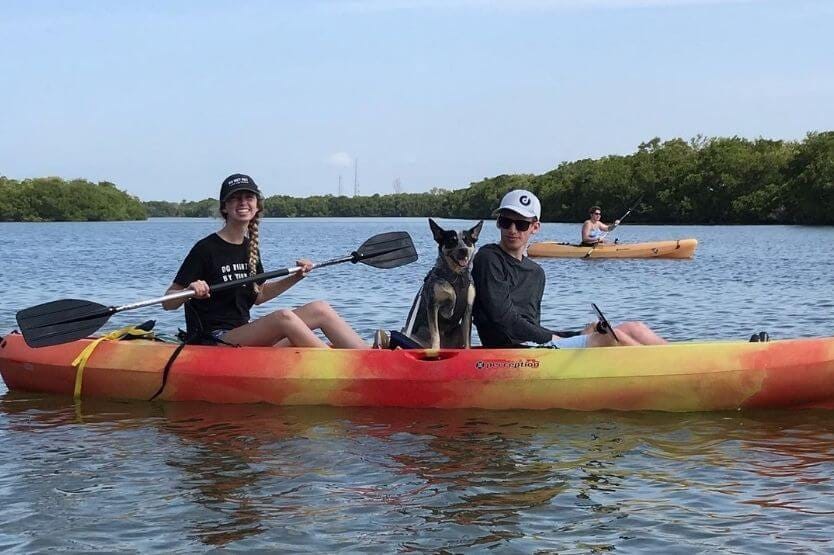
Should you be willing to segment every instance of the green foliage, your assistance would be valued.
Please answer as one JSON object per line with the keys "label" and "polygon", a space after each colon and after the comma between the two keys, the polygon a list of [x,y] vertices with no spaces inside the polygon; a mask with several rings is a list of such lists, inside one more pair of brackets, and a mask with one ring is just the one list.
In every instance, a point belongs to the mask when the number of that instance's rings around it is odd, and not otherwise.
{"label": "green foliage", "polygon": [[[519,174],[486,178],[457,191],[434,187],[427,193],[379,195],[352,197],[326,195],[303,198],[275,195],[264,200],[267,217],[386,216],[434,217],[480,219],[489,217],[507,190],[526,187],[541,197],[544,221],[583,221],[590,205],[600,205],[611,220],[642,199],[638,207],[629,217],[631,222],[696,224],[701,223],[758,223],[834,224],[834,132],[809,133],[803,141],[797,142],[761,139],[696,137],[688,141],[679,138],[663,141],[659,137],[640,144],[633,154],[565,162],[543,175]],[[0,176],[0,221],[95,220],[143,219],[149,216],[205,217],[218,215],[218,201],[211,199],[178,202],[141,202],[107,182],[95,184],[82,180],[65,181],[58,178],[42,178],[17,181]]]}
{"label": "green foliage", "polygon": [[140,200],[118,189],[113,183],[107,182],[94,183],[79,179],[68,181],[55,177],[28,179],[20,181],[0,177],[0,221],[97,221],[142,220],[147,219],[147,210]]}
{"label": "green foliage", "polygon": [[198,201],[192,201],[180,203],[181,214],[179,215],[186,217],[220,217],[220,207],[218,201],[210,198],[208,198]]}
{"label": "green foliage", "polygon": [[802,144],[798,145],[796,152],[788,164],[788,173],[790,177],[786,188],[784,201],[787,221],[800,224],[834,224],[834,131],[824,133],[810,133]]}
{"label": "green foliage", "polygon": [[[473,184],[468,189],[451,192],[447,205],[456,207],[455,217],[481,218],[489,214],[487,207],[496,207],[502,194],[513,188],[527,188],[537,194],[542,201],[544,221],[581,221],[587,217],[587,209],[592,205],[603,206],[608,217],[613,218],[623,213],[642,196],[639,206],[629,217],[631,222],[708,224],[719,223],[746,224],[777,223],[834,224],[834,132],[809,134],[802,143],[762,139],[696,137],[689,141],[674,139],[663,142],[658,137],[641,144],[635,153],[625,156],[609,156],[594,160],[586,159],[563,163],[553,170],[540,176],[501,176]],[[484,202],[480,204],[466,201],[478,197]]]}
{"label": "green foliage", "polygon": [[[591,204],[603,206],[608,217],[613,218],[623,213],[641,198],[640,204],[630,216],[630,222],[698,224],[733,223],[749,224],[784,223],[834,224],[834,139],[834,132],[809,134],[802,143],[762,139],[696,137],[688,141],[679,138],[663,141],[657,137],[640,144],[633,154],[565,162],[543,175],[502,175],[480,181],[460,190],[432,189],[426,193],[355,197],[316,196],[305,198],[274,196],[265,200],[265,215],[274,217],[331,216],[426,216],[475,219],[487,218],[508,190],[525,187],[537,194],[542,202],[544,221],[583,221]],[[169,215],[170,209],[151,203],[145,203],[151,215]]]}

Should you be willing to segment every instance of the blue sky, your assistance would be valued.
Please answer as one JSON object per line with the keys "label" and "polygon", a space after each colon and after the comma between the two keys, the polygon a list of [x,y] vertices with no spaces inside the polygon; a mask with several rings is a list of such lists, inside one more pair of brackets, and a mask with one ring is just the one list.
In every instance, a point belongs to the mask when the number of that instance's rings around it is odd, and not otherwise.
{"label": "blue sky", "polygon": [[465,187],[473,181],[505,173],[542,173],[567,160],[633,152],[642,140],[701,134],[800,139],[809,131],[834,130],[834,2],[805,0],[437,0],[100,2],[2,2],[0,12],[0,175],[18,179],[49,175],[111,181],[144,200],[196,200],[216,195],[221,179],[232,172],[250,173],[268,194],[337,194],[340,173],[344,192],[352,194],[356,159],[360,194],[390,193],[397,178],[406,192]]}

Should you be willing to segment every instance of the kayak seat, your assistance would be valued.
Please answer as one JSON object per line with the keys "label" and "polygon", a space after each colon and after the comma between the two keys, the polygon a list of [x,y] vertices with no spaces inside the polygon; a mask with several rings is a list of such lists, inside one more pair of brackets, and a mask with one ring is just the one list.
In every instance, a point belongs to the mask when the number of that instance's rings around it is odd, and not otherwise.
{"label": "kayak seat", "polygon": [[766,342],[770,341],[769,334],[765,331],[761,331],[753,334],[750,339],[750,342]]}
{"label": "kayak seat", "polygon": [[394,349],[398,348],[405,349],[424,349],[423,346],[408,336],[396,330],[390,330],[390,337],[389,348]]}

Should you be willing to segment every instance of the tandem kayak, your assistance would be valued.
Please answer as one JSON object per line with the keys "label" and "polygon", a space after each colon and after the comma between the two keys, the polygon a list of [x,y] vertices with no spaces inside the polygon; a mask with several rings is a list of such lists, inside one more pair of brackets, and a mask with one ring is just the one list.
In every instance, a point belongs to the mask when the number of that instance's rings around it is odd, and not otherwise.
{"label": "tandem kayak", "polygon": [[268,403],[278,405],[315,405],[442,408],[704,411],[763,408],[834,408],[834,338],[797,339],[766,342],[684,342],[653,346],[571,349],[356,350],[210,346],[186,346],[170,364],[178,344],[142,339],[100,342],[88,355],[82,377],[72,363],[92,342],[91,338],[43,348],[29,348],[17,332],[0,340],[0,372],[9,390],[71,395],[76,391],[83,398],[99,398],[227,403]]}
{"label": "tandem kayak", "polygon": [[553,242],[540,242],[531,244],[528,248],[528,257],[580,258],[648,258],[684,259],[692,258],[698,242],[693,238],[675,240],[634,243],[605,244],[595,248],[573,244]]}

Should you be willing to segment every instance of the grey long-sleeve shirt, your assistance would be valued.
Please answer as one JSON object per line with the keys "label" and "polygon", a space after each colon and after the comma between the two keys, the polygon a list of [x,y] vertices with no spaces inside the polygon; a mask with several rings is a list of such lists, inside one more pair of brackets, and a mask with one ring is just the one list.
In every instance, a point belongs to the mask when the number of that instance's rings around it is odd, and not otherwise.
{"label": "grey long-sleeve shirt", "polygon": [[479,249],[474,259],[472,273],[476,292],[473,310],[473,319],[482,343],[485,347],[511,347],[529,341],[541,344],[546,343],[552,339],[553,332],[540,325],[541,307],[546,278],[542,267],[525,256],[522,262],[504,252],[497,244],[489,244]]}

